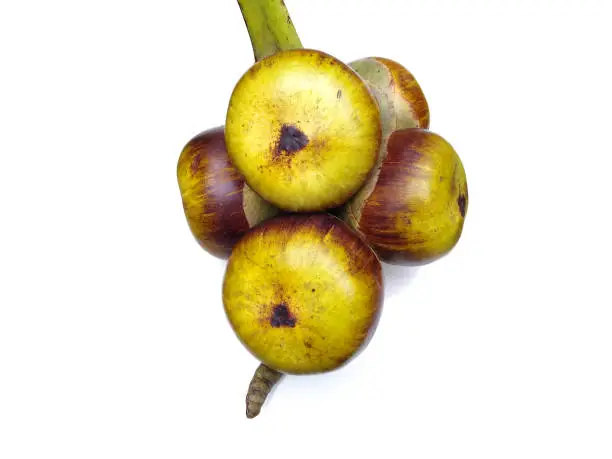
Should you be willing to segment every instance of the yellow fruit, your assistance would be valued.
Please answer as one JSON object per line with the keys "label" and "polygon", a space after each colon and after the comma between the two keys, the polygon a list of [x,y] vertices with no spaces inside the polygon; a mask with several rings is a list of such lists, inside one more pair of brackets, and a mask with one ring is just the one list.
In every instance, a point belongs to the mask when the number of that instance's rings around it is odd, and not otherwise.
{"label": "yellow fruit", "polygon": [[296,212],[318,211],[338,206],[346,202],[363,185],[375,164],[381,142],[381,126],[379,109],[376,101],[361,78],[349,67],[328,54],[314,50],[299,49],[278,52],[259,61],[240,79],[231,96],[226,119],[226,142],[230,158],[252,188],[265,199],[280,208]]}
{"label": "yellow fruit", "polygon": [[230,162],[225,146],[223,127],[217,127],[200,133],[188,142],[182,150],[177,167],[177,178],[184,211],[190,230],[200,245],[208,252],[219,258],[229,258],[232,247],[251,227],[278,213],[278,209],[266,202],[249,188],[242,176]]}
{"label": "yellow fruit", "polygon": [[386,143],[382,164],[369,182],[351,202],[343,208],[342,218],[361,234],[383,260],[392,263],[423,263],[431,261],[449,252],[458,241],[461,235],[468,205],[467,179],[461,160],[451,145],[438,135],[424,129],[405,129],[393,132]]}
{"label": "yellow fruit", "polygon": [[223,301],[229,322],[242,342],[259,360],[272,369],[283,372],[297,374],[325,372],[335,369],[345,363],[364,347],[375,330],[383,299],[381,267],[376,255],[362,239],[339,219],[328,214],[302,215],[295,214],[271,219],[250,230],[235,247],[229,260],[223,284]]}

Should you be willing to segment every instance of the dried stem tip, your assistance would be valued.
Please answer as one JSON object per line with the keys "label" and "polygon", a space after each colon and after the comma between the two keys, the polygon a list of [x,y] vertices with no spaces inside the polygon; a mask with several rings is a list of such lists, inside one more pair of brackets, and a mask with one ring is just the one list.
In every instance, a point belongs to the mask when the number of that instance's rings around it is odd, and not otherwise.
{"label": "dried stem tip", "polygon": [[247,418],[251,419],[255,417],[259,414],[266,399],[271,390],[282,377],[282,373],[272,369],[261,363],[255,372],[250,384],[246,398],[246,414]]}

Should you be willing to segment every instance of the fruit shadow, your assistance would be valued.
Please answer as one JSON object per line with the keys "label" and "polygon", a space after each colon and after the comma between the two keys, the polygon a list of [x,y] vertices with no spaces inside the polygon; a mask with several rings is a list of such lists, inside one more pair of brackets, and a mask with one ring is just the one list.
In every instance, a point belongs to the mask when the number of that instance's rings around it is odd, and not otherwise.
{"label": "fruit shadow", "polygon": [[[319,403],[323,400],[343,397],[345,393],[345,389],[352,379],[359,377],[359,368],[350,364],[326,373],[297,375],[291,374],[283,375],[282,379],[272,390],[265,403],[270,407],[282,402],[274,400],[274,392],[280,388],[282,397],[288,400],[299,400],[300,404],[309,404],[309,399],[315,402]],[[281,403],[287,403],[286,400]],[[266,409],[265,405],[262,411]],[[298,405],[294,404],[294,408]]]}
{"label": "fruit shadow", "polygon": [[414,280],[418,272],[419,266],[405,266],[382,263],[383,271],[383,278],[385,293],[385,297],[390,298],[396,296],[407,289]]}

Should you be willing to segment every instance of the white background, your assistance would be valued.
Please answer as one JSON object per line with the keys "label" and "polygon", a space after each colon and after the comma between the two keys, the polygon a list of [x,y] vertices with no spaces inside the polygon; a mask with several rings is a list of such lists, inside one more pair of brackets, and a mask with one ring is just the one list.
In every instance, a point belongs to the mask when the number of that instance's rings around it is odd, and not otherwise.
{"label": "white background", "polygon": [[251,48],[238,7],[233,0],[119,1],[4,1],[0,7],[0,271],[0,458],[170,458],[275,457],[492,458],[612,458],[612,304],[610,292],[611,136],[610,1],[528,0],[415,1],[286,0],[303,43],[347,61],[378,54],[403,62],[418,78],[430,103],[433,130],[452,142],[466,164],[471,201],[462,240],[449,256],[418,271],[385,267],[388,294],[379,328],[368,349],[345,368],[326,375],[285,378],[257,420],[245,420],[244,393],[257,362],[237,341],[224,316],[220,293],[224,265],[201,250],[188,232],[174,171],[183,144],[199,131],[223,123],[228,98],[235,82],[252,63]]}

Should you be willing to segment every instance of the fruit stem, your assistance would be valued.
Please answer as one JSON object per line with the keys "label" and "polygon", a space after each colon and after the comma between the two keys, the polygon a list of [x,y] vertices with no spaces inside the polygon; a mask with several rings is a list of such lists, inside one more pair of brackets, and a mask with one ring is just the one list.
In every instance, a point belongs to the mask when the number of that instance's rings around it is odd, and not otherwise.
{"label": "fruit stem", "polygon": [[237,0],[239,4],[251,41],[256,61],[282,50],[302,48],[302,45],[283,0]]}
{"label": "fruit stem", "polygon": [[282,377],[282,373],[272,369],[261,363],[256,370],[249,386],[246,398],[246,414],[247,418],[251,419],[255,417],[259,414],[264,403],[271,390]]}

